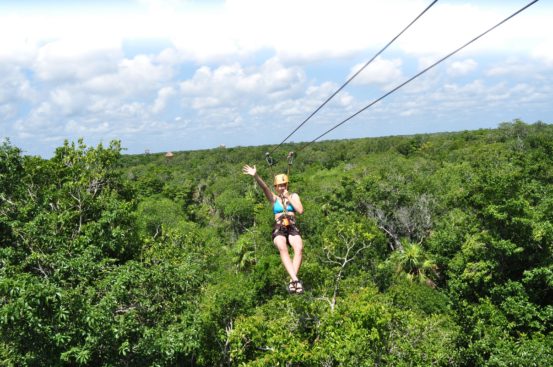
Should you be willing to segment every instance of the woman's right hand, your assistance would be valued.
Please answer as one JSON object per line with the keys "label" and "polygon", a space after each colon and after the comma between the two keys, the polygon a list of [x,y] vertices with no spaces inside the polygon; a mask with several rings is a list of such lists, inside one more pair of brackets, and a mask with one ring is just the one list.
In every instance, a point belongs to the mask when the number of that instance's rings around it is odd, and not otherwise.
{"label": "woman's right hand", "polygon": [[255,165],[252,167],[246,164],[247,165],[244,165],[242,170],[244,174],[249,174],[247,175],[255,176],[256,172],[256,167]]}

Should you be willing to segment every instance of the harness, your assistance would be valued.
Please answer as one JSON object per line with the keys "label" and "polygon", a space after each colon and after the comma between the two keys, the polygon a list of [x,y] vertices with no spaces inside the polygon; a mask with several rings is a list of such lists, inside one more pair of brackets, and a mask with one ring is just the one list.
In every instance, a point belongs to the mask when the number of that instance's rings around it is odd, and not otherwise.
{"label": "harness", "polygon": [[[280,215],[276,221],[277,224],[281,226],[288,227],[292,224],[295,224],[295,216],[288,214],[288,212],[293,212],[295,211],[293,207],[290,203],[286,203],[283,196],[280,197],[282,203],[278,202],[278,199],[277,199],[273,205],[273,214],[283,213],[285,214]],[[288,165],[287,170],[287,176],[290,177],[290,171],[295,155],[293,151],[288,152],[287,161]],[[273,165],[275,165],[275,161],[268,151],[266,152],[265,157],[270,169],[273,176],[274,176]],[[282,211],[276,211],[275,207],[278,203],[282,207]]]}
{"label": "harness", "polygon": [[[283,206],[277,198],[273,206],[273,214],[283,213],[276,219],[276,223],[283,226],[288,227],[291,223],[294,224],[295,222],[295,216],[288,213],[295,212],[294,208],[290,203],[285,201],[284,197],[280,197],[283,203],[287,205]],[[276,209],[283,209],[277,211]]]}
{"label": "harness", "polygon": [[[273,214],[277,214],[285,212],[295,212],[295,210],[291,204],[289,203],[291,202],[286,203],[286,208],[283,207],[284,200],[282,203],[277,199],[278,200],[275,200],[273,207]],[[283,198],[280,199],[283,200]]]}
{"label": "harness", "polygon": [[292,224],[295,224],[295,216],[290,215],[286,214],[284,214],[279,217],[278,218],[276,221],[277,224],[284,227],[288,227]]}

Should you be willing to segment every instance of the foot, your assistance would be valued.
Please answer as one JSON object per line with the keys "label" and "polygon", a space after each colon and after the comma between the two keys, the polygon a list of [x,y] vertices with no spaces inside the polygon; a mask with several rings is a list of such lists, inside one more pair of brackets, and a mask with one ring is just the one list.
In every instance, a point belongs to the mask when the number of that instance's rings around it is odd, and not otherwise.
{"label": "foot", "polygon": [[300,294],[304,292],[303,286],[300,280],[298,280],[294,282],[295,293],[298,294]]}
{"label": "foot", "polygon": [[297,292],[296,286],[296,282],[292,280],[290,280],[289,285],[288,283],[287,289],[290,294],[292,294]]}

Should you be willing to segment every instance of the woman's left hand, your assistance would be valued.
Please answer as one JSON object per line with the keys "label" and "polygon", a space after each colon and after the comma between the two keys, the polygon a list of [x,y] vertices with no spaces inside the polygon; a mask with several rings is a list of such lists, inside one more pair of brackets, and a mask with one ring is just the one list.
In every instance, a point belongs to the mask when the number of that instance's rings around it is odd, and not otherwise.
{"label": "woman's left hand", "polygon": [[249,174],[247,175],[255,176],[256,172],[256,167],[255,165],[252,167],[248,165],[244,165],[242,170],[244,174]]}

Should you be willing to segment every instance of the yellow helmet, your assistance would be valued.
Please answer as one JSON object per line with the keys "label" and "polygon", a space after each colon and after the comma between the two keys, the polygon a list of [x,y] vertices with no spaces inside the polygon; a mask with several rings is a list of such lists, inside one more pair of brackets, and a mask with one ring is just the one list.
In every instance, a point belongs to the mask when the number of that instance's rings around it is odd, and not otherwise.
{"label": "yellow helmet", "polygon": [[274,186],[276,186],[280,184],[288,184],[289,180],[288,181],[288,176],[285,174],[279,174],[274,177]]}

